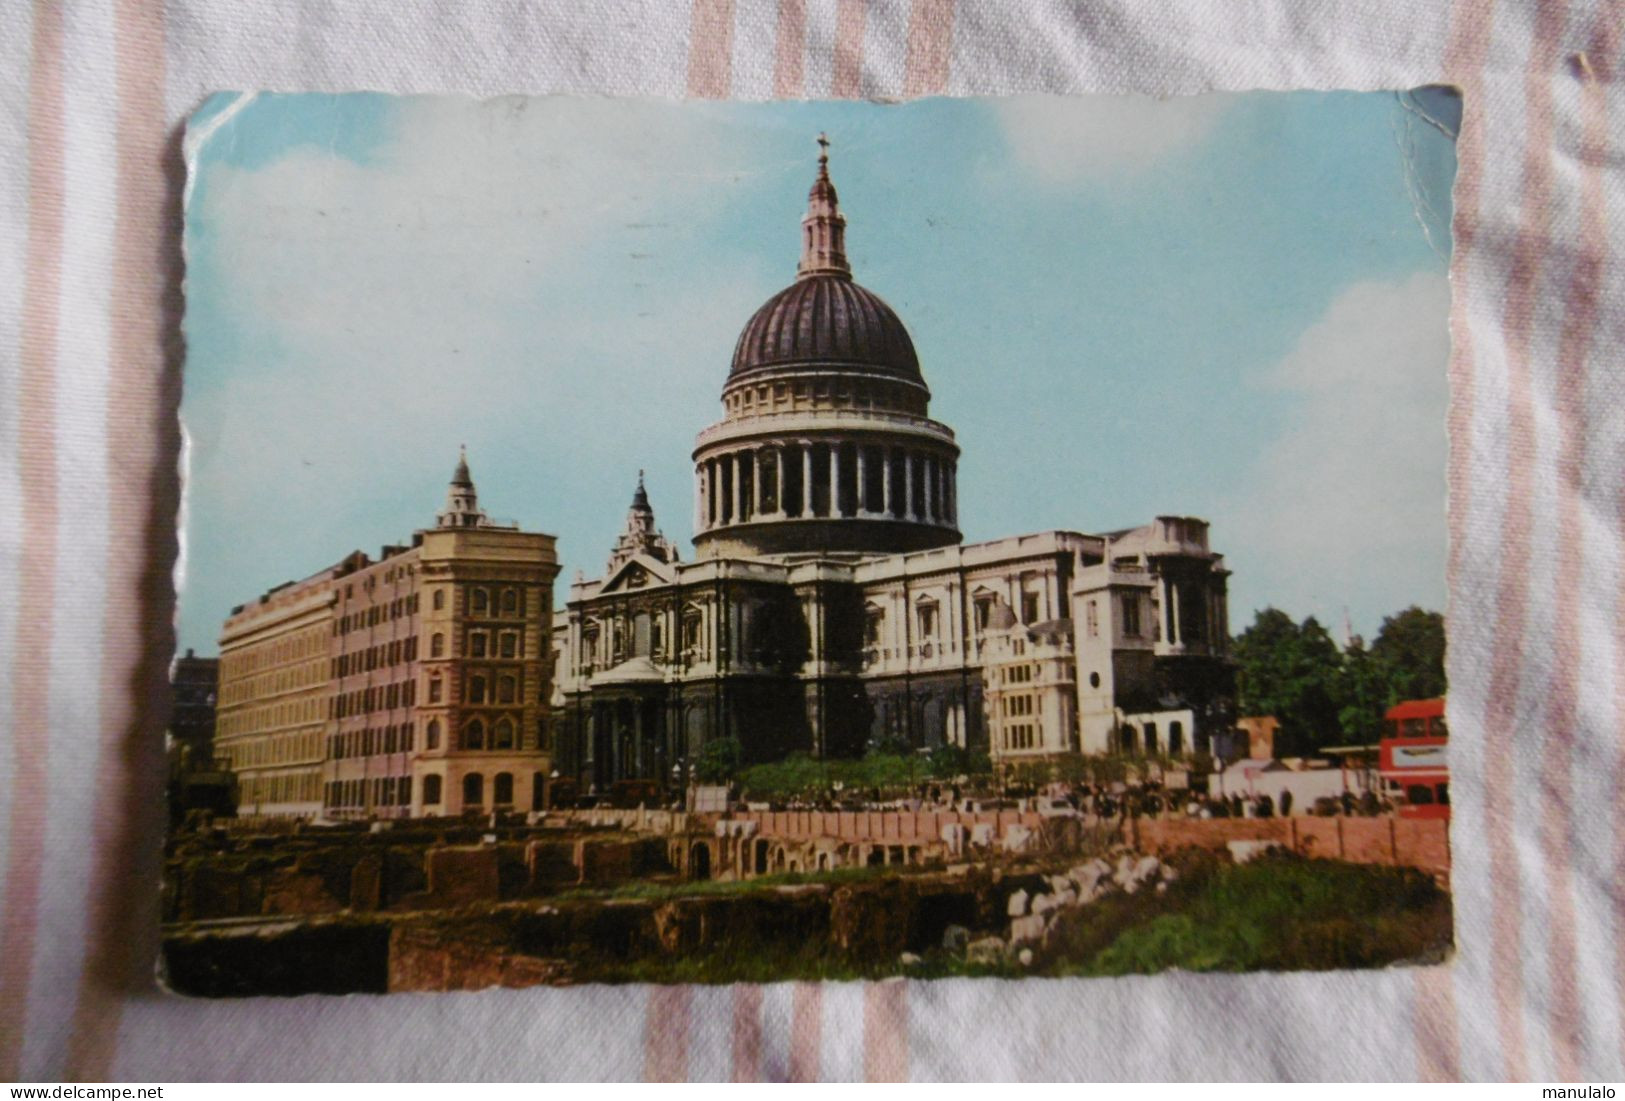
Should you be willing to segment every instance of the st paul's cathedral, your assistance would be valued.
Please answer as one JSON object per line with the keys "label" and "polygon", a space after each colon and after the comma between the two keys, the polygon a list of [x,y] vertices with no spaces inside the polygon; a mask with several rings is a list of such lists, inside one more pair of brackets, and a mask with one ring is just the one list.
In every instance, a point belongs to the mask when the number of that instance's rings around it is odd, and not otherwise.
{"label": "st paul's cathedral", "polygon": [[801,255],[794,282],[765,302],[743,327],[722,392],[722,418],[699,433],[693,452],[695,555],[687,562],[659,529],[640,476],[625,525],[600,579],[576,581],[553,625],[555,658],[551,729],[556,773],[590,792],[622,780],[677,781],[710,739],[737,738],[747,761],[773,760],[793,752],[849,757],[882,740],[923,749],[953,743],[1007,762],[1079,753],[1181,756],[1203,751],[1233,720],[1225,564],[1210,548],[1205,520],[1161,515],[1142,527],[1100,534],[1051,530],[968,545],[961,541],[957,500],[959,450],[952,429],[929,416],[930,394],[908,329],[885,301],[853,280],[825,147],[801,225]]}

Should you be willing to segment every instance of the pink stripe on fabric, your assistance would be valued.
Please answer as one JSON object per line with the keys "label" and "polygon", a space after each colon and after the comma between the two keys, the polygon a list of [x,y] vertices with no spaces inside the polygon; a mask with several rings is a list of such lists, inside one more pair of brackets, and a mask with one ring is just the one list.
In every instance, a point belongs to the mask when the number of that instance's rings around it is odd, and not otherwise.
{"label": "pink stripe on fabric", "polygon": [[867,0],[838,0],[835,34],[831,94],[834,98],[857,98],[861,96],[861,84],[863,57],[863,44],[867,13]]}
{"label": "pink stripe on fabric", "polygon": [[1579,248],[1564,298],[1566,309],[1558,348],[1555,404],[1559,425],[1558,485],[1560,494],[1556,627],[1546,745],[1541,776],[1544,809],[1539,837],[1547,868],[1549,910],[1550,1028],[1556,1078],[1575,1081],[1583,1075],[1581,1044],[1583,1008],[1578,997],[1578,953],[1571,840],[1573,830],[1571,777],[1579,713],[1582,642],[1580,635],[1580,587],[1583,577],[1584,475],[1590,426],[1585,400],[1589,358],[1602,307],[1601,286],[1605,258],[1603,167],[1608,149],[1606,101],[1601,84],[1593,76],[1583,87],[1579,232]]}
{"label": "pink stripe on fabric", "polygon": [[79,990],[68,1051],[68,1075],[77,1080],[106,1080],[114,1058],[124,995],[152,985],[149,946],[156,941],[155,860],[163,829],[161,730],[152,725],[166,705],[169,653],[174,643],[168,615],[173,597],[170,565],[176,504],[172,479],[153,476],[170,468],[179,440],[174,418],[179,371],[166,372],[163,338],[166,259],[177,259],[165,174],[163,8],[136,0],[119,0],[115,9],[118,108],[116,212],[111,311],[111,384],[107,444],[114,478],[109,505],[110,547],[102,693],[106,721],[99,750],[98,781],[92,832],[96,864],[89,909],[90,948]]}
{"label": "pink stripe on fabric", "polygon": [[679,1082],[687,1080],[690,1029],[693,994],[689,986],[663,986],[651,988],[646,1017],[646,1049],[644,1077],[646,1081]]}
{"label": "pink stripe on fabric", "polygon": [[1507,498],[1503,517],[1496,620],[1486,723],[1485,813],[1491,862],[1493,956],[1492,978],[1506,1079],[1525,1080],[1528,1070],[1523,1020],[1523,938],[1520,919],[1523,884],[1516,841],[1515,796],[1512,763],[1527,625],[1534,459],[1536,452],[1535,400],[1530,365],[1539,274],[1550,242],[1550,201],[1552,185],[1552,82],[1567,8],[1566,0],[1553,0],[1537,8],[1533,44],[1526,74],[1526,137],[1519,230],[1515,240],[1503,314],[1507,350],[1508,400]]}
{"label": "pink stripe on fabric", "polygon": [[734,0],[694,0],[692,12],[688,89],[689,97],[718,99],[727,97],[731,90],[734,13]]}
{"label": "pink stripe on fabric", "polygon": [[[1471,478],[1471,420],[1474,402],[1474,364],[1471,332],[1466,310],[1467,260],[1476,234],[1484,171],[1483,78],[1494,15],[1494,0],[1459,0],[1452,13],[1452,28],[1444,59],[1445,74],[1462,88],[1464,104],[1463,120],[1457,143],[1458,168],[1455,186],[1454,243],[1451,278],[1454,289],[1450,321],[1451,353],[1448,371],[1451,397],[1448,415],[1449,470],[1447,588],[1453,594],[1459,581],[1461,549],[1465,541]],[[1459,1014],[1456,1002],[1454,968],[1444,967],[1417,971],[1414,1034],[1416,1039],[1418,1076],[1426,1081],[1448,1081],[1460,1079]],[[1452,626],[1458,622],[1453,614],[1448,618]]]}
{"label": "pink stripe on fabric", "polygon": [[814,983],[801,983],[794,988],[789,1056],[788,1080],[794,1082],[814,1082],[819,1080],[821,1061],[823,991],[821,985]]}
{"label": "pink stripe on fabric", "polygon": [[18,541],[18,601],[12,693],[13,768],[7,863],[0,928],[0,1079],[18,1081],[37,929],[39,892],[44,861],[45,808],[39,794],[45,789],[50,666],[58,516],[56,461],[56,373],[62,248],[64,235],[63,86],[63,21],[61,8],[50,0],[40,0],[34,6],[28,114],[28,230],[19,350],[17,469],[20,477],[22,526],[28,537]]}
{"label": "pink stripe on fabric", "polygon": [[930,95],[939,95],[946,91],[949,76],[954,10],[954,0],[914,0],[910,13],[907,43],[904,95],[911,98]]}
{"label": "pink stripe on fabric", "polygon": [[864,1077],[869,1082],[900,1082],[908,1080],[908,1016],[905,984],[901,979],[867,985],[864,994]]}
{"label": "pink stripe on fabric", "polygon": [[1417,1045],[1417,1078],[1429,1082],[1453,1082],[1461,1079],[1458,1032],[1458,1018],[1455,1000],[1453,968],[1446,966],[1418,968],[1415,973],[1413,1012],[1413,1029]]}
{"label": "pink stripe on fabric", "polygon": [[760,1077],[761,1045],[761,1022],[762,990],[759,986],[739,985],[734,988],[733,1027],[733,1082],[756,1082]]}
{"label": "pink stripe on fabric", "polygon": [[775,98],[786,99],[802,98],[805,94],[806,21],[806,0],[780,0],[776,33],[774,92]]}

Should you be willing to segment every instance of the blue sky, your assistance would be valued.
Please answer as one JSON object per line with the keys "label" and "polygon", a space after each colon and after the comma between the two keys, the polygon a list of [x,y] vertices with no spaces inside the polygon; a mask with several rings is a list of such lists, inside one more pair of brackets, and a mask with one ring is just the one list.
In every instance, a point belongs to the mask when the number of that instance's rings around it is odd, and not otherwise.
{"label": "blue sky", "polygon": [[661,527],[690,551],[692,438],[714,420],[736,335],[757,306],[792,279],[818,131],[828,131],[855,277],[890,302],[912,331],[938,417],[959,433],[961,526],[970,541],[1051,528],[1110,531],[1168,513],[1205,516],[1232,570],[1232,625],[1269,603],[1371,636],[1384,615],[1412,603],[1443,607],[1448,221],[1454,154],[1451,139],[1392,94],[1254,94],[1165,101],[1107,97],[796,104],[306,96],[216,96],[191,124],[184,414],[189,440],[180,641],[209,653],[229,607],[360,548],[370,552],[432,522],[462,441],[488,511],[557,535],[565,572],[600,573],[642,467]]}

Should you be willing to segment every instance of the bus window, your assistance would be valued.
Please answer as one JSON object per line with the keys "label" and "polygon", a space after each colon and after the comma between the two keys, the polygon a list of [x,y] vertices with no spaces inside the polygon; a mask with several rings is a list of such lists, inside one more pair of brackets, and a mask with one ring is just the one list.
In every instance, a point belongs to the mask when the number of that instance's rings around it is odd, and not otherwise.
{"label": "bus window", "polygon": [[1432,736],[1440,738],[1447,738],[1449,733],[1445,716],[1441,714],[1433,717],[1432,722]]}
{"label": "bus window", "polygon": [[1423,718],[1410,718],[1402,721],[1402,736],[1408,738],[1421,738],[1427,736],[1427,720]]}
{"label": "bus window", "polygon": [[1410,785],[1406,790],[1407,802],[1414,806],[1430,805],[1434,802],[1432,789],[1426,785]]}
{"label": "bus window", "polygon": [[1439,805],[1446,806],[1450,805],[1448,783],[1441,783],[1436,787],[1437,795],[1437,801]]}

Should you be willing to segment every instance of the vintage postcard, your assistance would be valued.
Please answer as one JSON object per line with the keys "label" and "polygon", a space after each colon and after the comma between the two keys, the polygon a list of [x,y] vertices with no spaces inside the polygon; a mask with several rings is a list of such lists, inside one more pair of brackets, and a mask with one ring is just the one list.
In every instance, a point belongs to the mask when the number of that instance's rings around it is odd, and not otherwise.
{"label": "vintage postcard", "polygon": [[190,996],[391,992],[631,981],[665,983],[1356,968],[1444,962],[1452,949],[1444,624],[1447,281],[1458,96],[1426,88],[1394,93],[928,100],[905,104],[220,94],[194,116],[186,140],[186,511],[163,906],[165,982]]}

